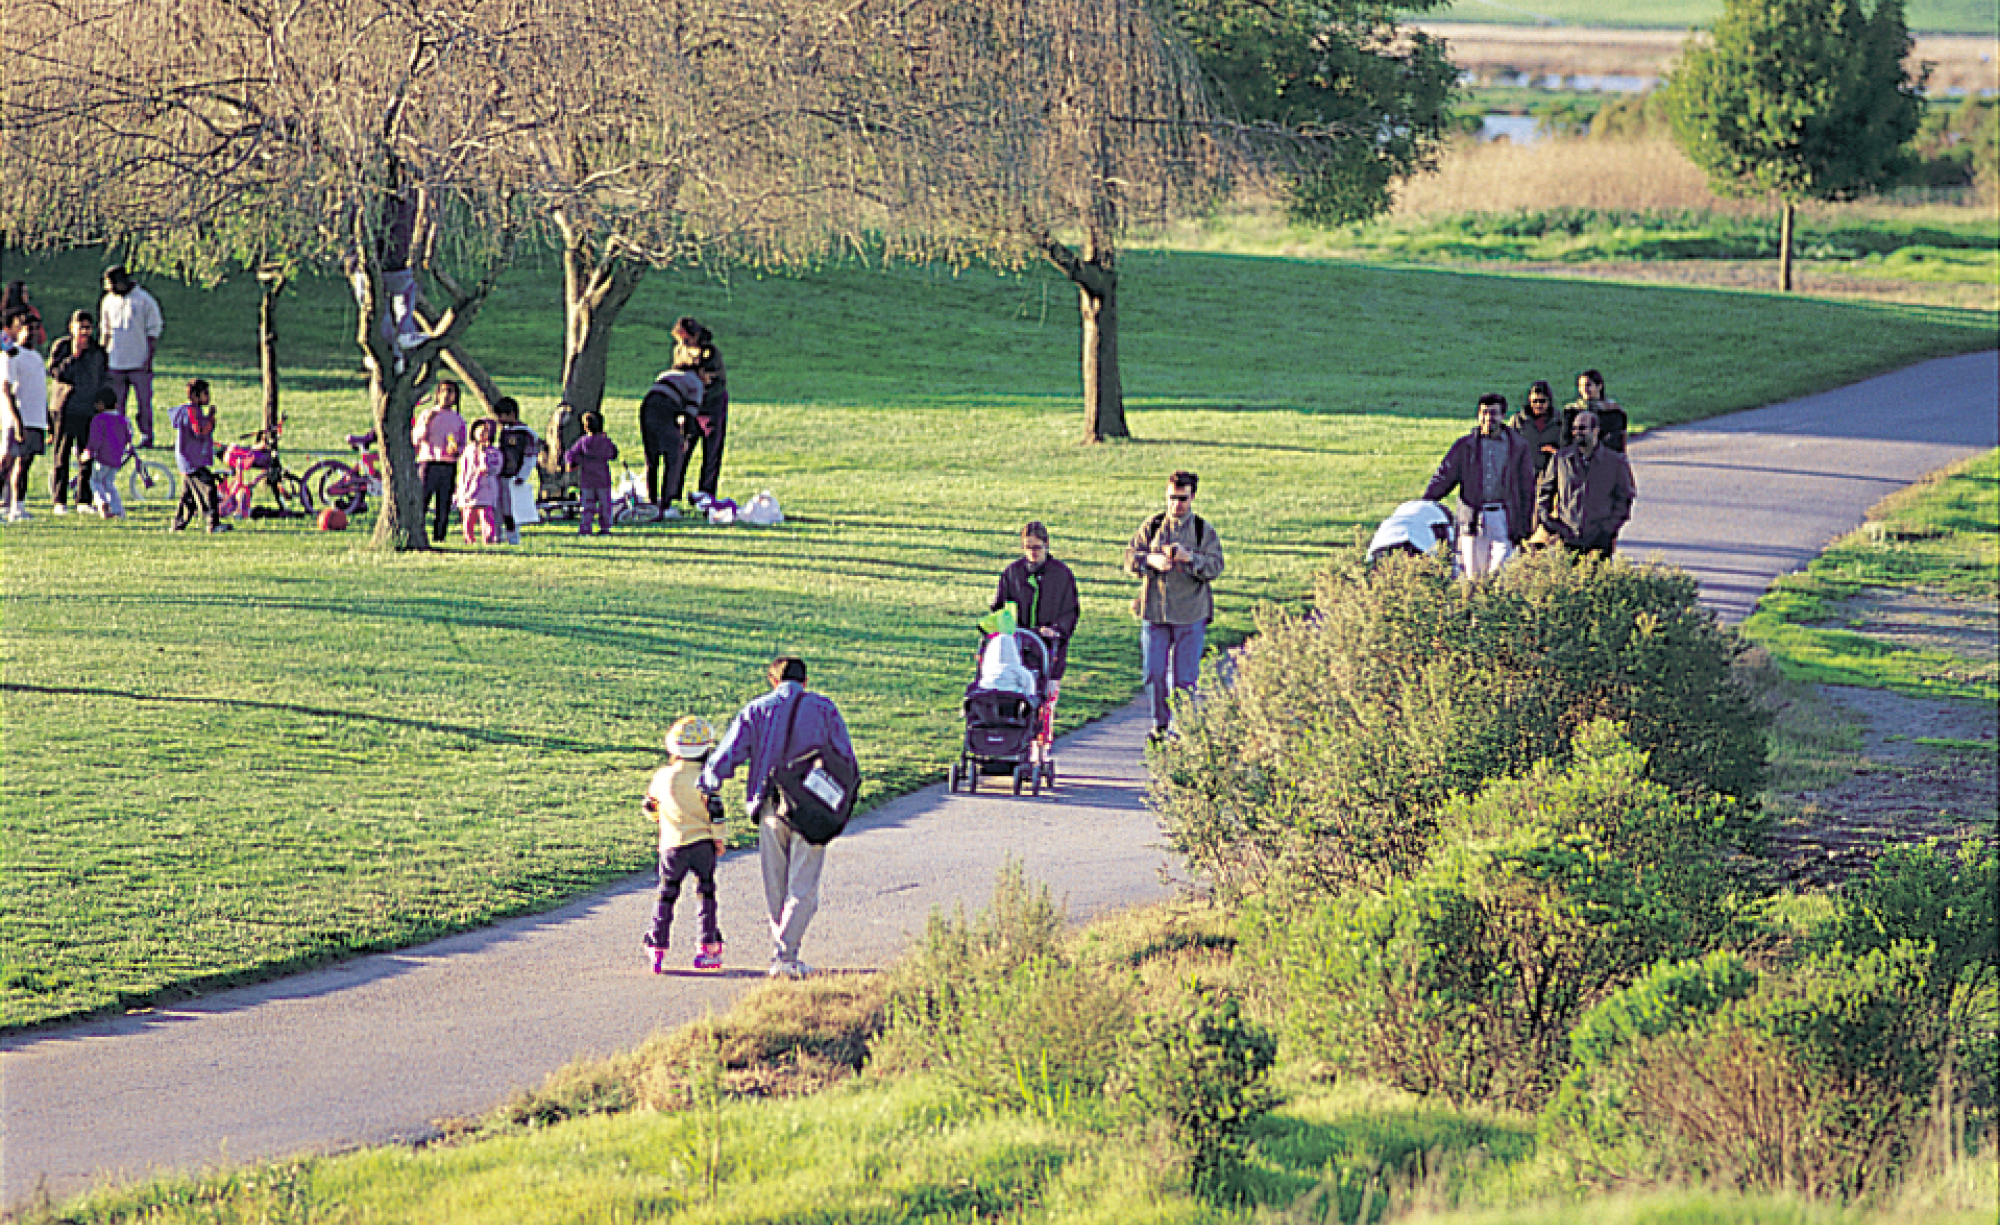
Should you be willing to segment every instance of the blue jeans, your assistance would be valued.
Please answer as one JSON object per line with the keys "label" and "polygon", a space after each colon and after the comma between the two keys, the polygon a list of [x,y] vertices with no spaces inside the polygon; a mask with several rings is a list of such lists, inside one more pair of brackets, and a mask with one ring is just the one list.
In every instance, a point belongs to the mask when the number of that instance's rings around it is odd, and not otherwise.
{"label": "blue jeans", "polygon": [[1151,701],[1155,729],[1165,730],[1171,722],[1170,688],[1180,690],[1192,695],[1198,678],[1200,660],[1205,642],[1206,621],[1182,626],[1146,622],[1142,628],[1142,659],[1145,682]]}

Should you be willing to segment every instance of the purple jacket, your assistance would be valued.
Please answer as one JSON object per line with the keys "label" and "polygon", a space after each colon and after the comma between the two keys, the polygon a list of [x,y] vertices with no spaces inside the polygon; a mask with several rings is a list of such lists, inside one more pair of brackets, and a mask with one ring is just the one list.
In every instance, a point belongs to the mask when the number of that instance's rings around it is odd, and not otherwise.
{"label": "purple jacket", "polygon": [[[768,777],[778,765],[810,749],[818,749],[859,769],[843,716],[830,698],[808,691],[798,682],[787,681],[746,705],[733,720],[701,774],[699,789],[713,795],[747,758],[746,808],[753,816]],[[789,744],[780,745],[794,698],[802,702]]]}
{"label": "purple jacket", "polygon": [[97,414],[91,419],[87,447],[93,464],[111,469],[121,468],[130,454],[132,436],[128,419],[121,412],[107,411]]}
{"label": "purple jacket", "polygon": [[[1536,484],[1535,454],[1516,431],[1503,427],[1497,437],[1485,440],[1476,430],[1456,440],[1423,491],[1423,501],[1442,502],[1456,487],[1462,500],[1458,519],[1462,525],[1471,521],[1471,515],[1487,505],[1498,504],[1505,508],[1509,536],[1517,544],[1533,531]],[[1495,445],[1506,448],[1503,483],[1499,489],[1485,489],[1481,450]]]}
{"label": "purple jacket", "polygon": [[607,436],[586,434],[570,447],[563,460],[576,473],[578,488],[584,490],[611,489],[613,484],[609,462],[618,457],[617,447]]}

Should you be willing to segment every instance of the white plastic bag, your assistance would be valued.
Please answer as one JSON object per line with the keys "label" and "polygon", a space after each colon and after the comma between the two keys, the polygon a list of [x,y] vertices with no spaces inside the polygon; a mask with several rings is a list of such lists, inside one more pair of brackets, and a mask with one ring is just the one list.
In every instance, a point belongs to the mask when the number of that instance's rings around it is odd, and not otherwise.
{"label": "white plastic bag", "polygon": [[775,497],[769,489],[762,491],[736,512],[736,521],[763,526],[775,525],[783,522],[783,514]]}

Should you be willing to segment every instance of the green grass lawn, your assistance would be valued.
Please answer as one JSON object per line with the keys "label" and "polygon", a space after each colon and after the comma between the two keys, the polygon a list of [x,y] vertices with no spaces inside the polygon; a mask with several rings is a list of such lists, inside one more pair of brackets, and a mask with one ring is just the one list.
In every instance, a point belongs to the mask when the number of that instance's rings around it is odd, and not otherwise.
{"label": "green grass lawn", "polygon": [[[1025,518],[1043,518],[1083,587],[1084,618],[1063,697],[1066,728],[1130,700],[1138,665],[1120,549],[1175,467],[1202,473],[1201,506],[1228,549],[1217,638],[1243,635],[1259,602],[1300,600],[1322,561],[1419,489],[1479,393],[1601,367],[1640,427],[1693,419],[1840,384],[1920,358],[1991,345],[1992,314],[1252,258],[1135,252],[1125,260],[1122,345],[1135,441],[1080,447],[1075,294],[1051,274],[826,268],[800,277],[741,275],[729,285],[659,275],[642,286],[613,354],[612,436],[636,452],[633,404],[666,354],[665,327],[684,311],[711,323],[729,360],[735,401],[724,493],[776,492],[791,522],[771,530],[671,524],[584,542],[559,527],[531,529],[519,550],[375,554],[362,533],[320,534],[294,523],[254,521],[228,536],[169,536],[157,505],[120,524],[47,515],[3,530],[5,779],[0,781],[0,1028],[21,1027],[432,936],[547,906],[650,864],[651,834],[636,805],[665,727],[685,712],[721,719],[762,688],[761,663],[778,650],[802,653],[854,728],[872,803],[939,778],[960,734],[956,699],[971,671],[972,626]],[[367,422],[343,286],[311,281],[284,305],[286,405],[294,450],[329,449]],[[208,294],[150,278],[166,312],[160,397],[193,374],[214,382],[227,434],[254,427],[254,290],[230,285]],[[475,352],[539,422],[552,404],[560,325],[556,271],[541,265],[512,276],[471,334]],[[93,299],[97,256],[8,262],[52,320]]]}

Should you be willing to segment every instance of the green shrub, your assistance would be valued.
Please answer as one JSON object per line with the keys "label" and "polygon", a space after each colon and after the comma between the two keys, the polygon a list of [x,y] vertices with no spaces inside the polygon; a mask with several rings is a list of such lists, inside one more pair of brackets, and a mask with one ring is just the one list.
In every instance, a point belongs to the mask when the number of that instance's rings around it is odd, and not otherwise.
{"label": "green shrub", "polygon": [[1276,1058],[1277,1042],[1267,1031],[1243,1018],[1237,999],[1191,981],[1171,1007],[1140,1016],[1137,1030],[1127,1044],[1109,1088],[1143,1122],[1154,1121],[1167,1128],[1188,1153],[1192,1183],[1198,1190],[1213,1187],[1216,1177],[1242,1157],[1250,1126],[1277,1102],[1264,1080]]}
{"label": "green shrub", "polygon": [[1133,972],[1073,963],[1062,951],[1063,913],[1049,899],[1046,886],[1030,887],[1018,863],[1010,861],[999,875],[991,904],[975,918],[931,916],[924,939],[892,971],[888,1027],[874,1050],[878,1063],[891,1068],[931,1068],[962,1090],[990,1105],[1055,1112],[1102,1089],[1117,1044],[1131,1029],[1136,1010]]}
{"label": "green shrub", "polygon": [[1695,580],[1679,571],[1571,558],[1558,552],[1522,559],[1495,581],[1464,584],[1425,559],[1389,559],[1374,569],[1345,563],[1321,578],[1310,616],[1265,610],[1227,685],[1210,678],[1201,704],[1181,719],[1182,734],[1152,758],[1151,795],[1174,846],[1227,897],[1279,886],[1318,895],[1408,872],[1422,862],[1444,800],[1545,761],[1566,763],[1576,731],[1594,719],[1618,720],[1648,759],[1650,776],[1671,788],[1753,797],[1762,781],[1766,716],[1732,668],[1741,643],[1697,603]]}
{"label": "green shrub", "polygon": [[1436,849],[1424,869],[1376,894],[1355,892],[1302,917],[1255,905],[1246,908],[1253,945],[1284,985],[1286,1029],[1302,1053],[1414,1091],[1521,1106],[1539,1106],[1561,1072],[1577,1016],[1656,962],[1716,948],[1744,932],[1759,878],[1741,851],[1745,827],[1732,800],[1680,797],[1646,776],[1646,759],[1609,725],[1596,723],[1577,734],[1575,761],[1560,774],[1545,765],[1443,809]]}
{"label": "green shrub", "polygon": [[[1890,847],[1877,858],[1868,874],[1843,888],[1840,912],[1821,935],[1831,945],[1855,956],[1906,941],[1930,949],[1932,960],[1927,978],[1935,1001],[1949,1019],[1952,1046],[1946,1058],[1944,1095],[1951,1108],[1968,1111],[1974,1129],[1995,1119],[1996,1075],[2000,1062],[2000,922],[1996,917],[1996,898],[2000,898],[2000,854],[1977,840],[1950,856],[1934,844]],[[1967,1128],[1958,1124],[1948,1128],[1954,1145]]]}
{"label": "green shrub", "polygon": [[1815,1196],[1856,1196],[1882,1190],[1906,1167],[1935,1120],[1940,1073],[1949,1049],[1949,1023],[1929,983],[1929,951],[1905,941],[1855,957],[1841,951],[1813,957],[1791,972],[1750,980],[1741,962],[1730,958],[1660,968],[1584,1017],[1576,1029],[1574,1066],[1541,1120],[1544,1142],[1589,1181],[1604,1184],[1705,1178],[1747,1188],[1789,1190]]}

